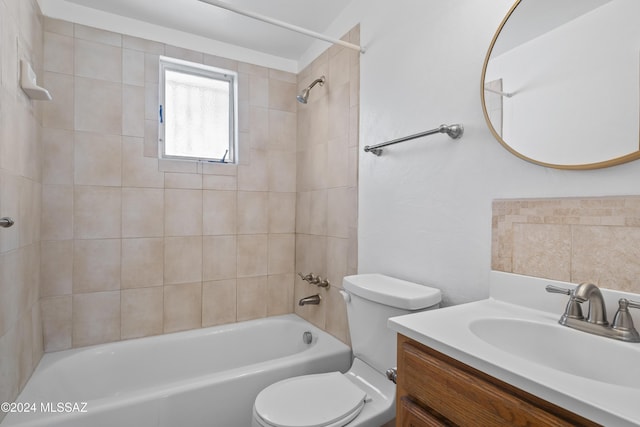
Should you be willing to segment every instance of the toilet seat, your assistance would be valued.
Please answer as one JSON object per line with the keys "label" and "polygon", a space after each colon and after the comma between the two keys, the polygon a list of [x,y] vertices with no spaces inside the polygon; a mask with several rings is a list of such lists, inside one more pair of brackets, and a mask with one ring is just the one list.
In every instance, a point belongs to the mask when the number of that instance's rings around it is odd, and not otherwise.
{"label": "toilet seat", "polygon": [[366,398],[366,392],[355,385],[339,372],[325,373],[291,378],[272,384],[259,393],[254,403],[254,414],[260,419],[263,424],[273,427],[335,427],[344,426],[358,416],[365,404]]}

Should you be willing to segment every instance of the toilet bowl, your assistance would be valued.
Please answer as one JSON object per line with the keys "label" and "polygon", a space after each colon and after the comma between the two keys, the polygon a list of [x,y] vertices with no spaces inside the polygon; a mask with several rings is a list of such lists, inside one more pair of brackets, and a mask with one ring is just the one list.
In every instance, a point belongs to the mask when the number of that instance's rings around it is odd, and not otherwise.
{"label": "toilet bowl", "polygon": [[440,290],[378,274],[346,276],[343,283],[347,311],[354,355],[352,366],[346,373],[334,372],[289,378],[270,385],[259,393],[254,403],[252,427],[379,427],[395,418],[395,385],[385,377],[385,370],[396,366],[396,335],[386,325],[389,317],[436,308],[440,305],[441,295]]}

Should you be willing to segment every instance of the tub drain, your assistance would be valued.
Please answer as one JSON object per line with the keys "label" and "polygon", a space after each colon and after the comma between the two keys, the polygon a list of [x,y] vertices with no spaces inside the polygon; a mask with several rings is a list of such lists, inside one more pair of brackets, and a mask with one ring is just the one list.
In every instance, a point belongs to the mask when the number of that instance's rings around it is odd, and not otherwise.
{"label": "tub drain", "polygon": [[309,331],[305,331],[303,334],[303,342],[306,344],[311,344],[312,340],[312,333]]}

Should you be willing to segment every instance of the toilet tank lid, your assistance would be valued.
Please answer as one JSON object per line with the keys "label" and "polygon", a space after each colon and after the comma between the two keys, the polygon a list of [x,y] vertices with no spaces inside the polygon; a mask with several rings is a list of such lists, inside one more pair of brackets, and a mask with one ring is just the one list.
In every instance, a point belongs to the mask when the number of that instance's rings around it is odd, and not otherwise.
{"label": "toilet tank lid", "polygon": [[416,310],[438,305],[441,301],[441,291],[438,289],[403,280],[379,274],[361,274],[357,275],[345,276],[343,280],[343,286],[345,290],[368,300],[394,307],[409,310]]}

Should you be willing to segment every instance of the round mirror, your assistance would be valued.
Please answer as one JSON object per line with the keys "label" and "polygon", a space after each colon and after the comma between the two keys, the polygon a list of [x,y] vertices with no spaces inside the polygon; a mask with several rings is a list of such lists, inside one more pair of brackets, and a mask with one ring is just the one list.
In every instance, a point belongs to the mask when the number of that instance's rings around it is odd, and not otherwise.
{"label": "round mirror", "polygon": [[494,136],[512,153],[524,159],[540,165],[564,169],[592,169],[611,166],[640,158],[640,24],[640,0],[518,0],[506,16],[493,39],[483,67],[481,92],[484,115]]}

